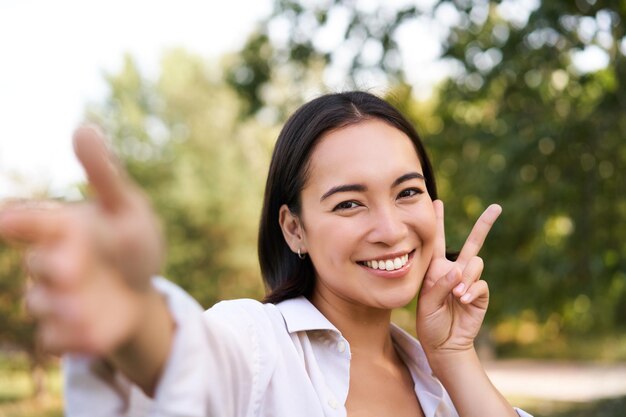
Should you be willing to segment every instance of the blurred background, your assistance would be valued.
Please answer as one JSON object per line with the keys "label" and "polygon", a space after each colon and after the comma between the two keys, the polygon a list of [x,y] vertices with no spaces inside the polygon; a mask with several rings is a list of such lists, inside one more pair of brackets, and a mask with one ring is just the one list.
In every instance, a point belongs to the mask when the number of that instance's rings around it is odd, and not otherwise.
{"label": "blurred background", "polygon": [[[455,0],[280,0],[212,2],[184,1],[87,2],[26,0],[0,2],[0,198],[50,198],[71,202],[88,196],[81,170],[71,155],[71,130],[84,119],[104,127],[129,172],[150,196],[162,220],[170,251],[164,275],[177,282],[207,308],[220,299],[263,296],[256,254],[256,235],[266,173],[272,148],[282,123],[300,104],[325,92],[360,89],[380,94],[402,110],[416,125],[433,160],[441,198],[446,202],[446,225],[449,248],[459,248],[476,218],[489,203],[499,202],[505,210],[482,250],[492,297],[479,347],[490,374],[510,399],[538,416],[623,416],[626,409],[626,257],[626,141],[626,5],[623,1]],[[0,243],[0,416],[61,416],[62,404],[58,360],[42,354],[33,336],[35,330],[22,305],[24,275],[19,252]],[[394,313],[395,322],[413,332],[413,305]]]}

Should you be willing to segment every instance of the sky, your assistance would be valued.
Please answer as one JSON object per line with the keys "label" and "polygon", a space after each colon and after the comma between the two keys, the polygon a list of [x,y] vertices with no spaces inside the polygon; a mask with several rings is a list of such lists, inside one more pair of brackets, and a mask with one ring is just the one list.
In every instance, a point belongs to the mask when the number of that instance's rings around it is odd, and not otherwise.
{"label": "sky", "polygon": [[[116,72],[121,67],[124,54],[129,53],[136,58],[141,69],[148,75],[156,75],[160,58],[166,48],[182,47],[209,59],[241,47],[257,21],[271,12],[271,0],[229,0],[224,2],[213,0],[179,0],[175,1],[145,0],[109,0],[105,2],[88,0],[0,0],[0,197],[22,197],[30,186],[50,185],[52,189],[63,189],[85,177],[72,152],[71,133],[81,121],[86,103],[98,101],[105,97],[106,89],[103,74]],[[15,182],[16,177],[27,178],[28,187]]]}

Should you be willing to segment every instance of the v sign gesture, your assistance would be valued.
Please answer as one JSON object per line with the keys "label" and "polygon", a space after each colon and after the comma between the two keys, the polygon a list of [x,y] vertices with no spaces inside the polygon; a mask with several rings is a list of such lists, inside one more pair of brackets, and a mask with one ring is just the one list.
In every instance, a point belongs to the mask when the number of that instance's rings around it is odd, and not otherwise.
{"label": "v sign gesture", "polygon": [[456,261],[449,261],[445,255],[444,211],[442,201],[433,201],[437,222],[437,227],[434,252],[420,292],[417,315],[417,334],[427,356],[430,366],[449,394],[460,416],[468,417],[503,416],[516,416],[517,414],[492,384],[483,369],[474,348],[474,340],[482,324],[489,301],[488,284],[480,279],[483,269],[482,259],[477,256],[491,228],[503,209],[495,204],[488,207],[479,218],[468,237]]}
{"label": "v sign gesture", "polygon": [[480,280],[483,269],[483,260],[477,256],[490,229],[501,212],[501,207],[495,204],[488,207],[479,218],[468,237],[456,261],[451,261],[446,258],[443,203],[439,200],[433,201],[437,222],[437,227],[434,252],[421,289],[417,317],[417,334],[426,352],[432,354],[442,353],[443,354],[472,349],[474,340],[480,328],[488,306],[489,294],[487,282]]}

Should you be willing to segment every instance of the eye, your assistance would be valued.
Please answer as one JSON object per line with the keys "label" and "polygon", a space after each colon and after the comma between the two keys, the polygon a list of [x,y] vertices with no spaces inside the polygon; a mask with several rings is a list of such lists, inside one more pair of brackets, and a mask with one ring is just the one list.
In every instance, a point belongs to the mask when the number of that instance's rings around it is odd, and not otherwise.
{"label": "eye", "polygon": [[416,188],[408,188],[404,190],[403,190],[398,194],[398,198],[402,199],[405,198],[410,198],[423,193],[422,189]]}
{"label": "eye", "polygon": [[332,211],[340,211],[352,209],[356,208],[360,206],[360,204],[354,201],[343,201],[335,206]]}

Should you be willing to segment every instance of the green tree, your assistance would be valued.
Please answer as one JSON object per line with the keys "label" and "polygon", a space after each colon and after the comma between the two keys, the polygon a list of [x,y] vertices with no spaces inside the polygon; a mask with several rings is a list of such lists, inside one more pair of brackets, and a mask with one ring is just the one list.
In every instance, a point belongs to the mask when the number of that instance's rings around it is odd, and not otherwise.
{"label": "green tree", "polygon": [[[619,121],[624,109],[623,97],[626,90],[626,69],[623,49],[625,9],[616,2],[544,2],[529,13],[527,20],[507,13],[493,3],[470,3],[459,11],[461,25],[452,29],[445,54],[460,64],[461,72],[441,88],[435,113],[441,120],[441,131],[432,136],[432,146],[443,165],[442,180],[451,196],[456,189],[464,192],[454,206],[471,216],[488,198],[502,201],[507,214],[497,229],[487,249],[492,256],[490,274],[495,297],[492,306],[495,313],[512,315],[531,305],[539,320],[555,320],[569,332],[610,329],[623,324],[626,313],[626,246],[620,236],[624,231],[624,174],[617,168],[624,165],[626,150],[622,141],[625,125]],[[606,67],[593,72],[584,72],[576,62],[582,51],[596,52],[607,59]],[[456,153],[463,157],[459,160],[445,160]]]}
{"label": "green tree", "polygon": [[[11,243],[0,240],[0,348],[3,354],[20,370],[23,365],[28,366],[33,387],[32,394],[34,398],[40,399],[47,395],[46,380],[46,368],[54,361],[52,357],[44,352],[36,336],[35,319],[27,312],[24,300],[24,296],[28,283],[29,278],[24,268],[24,254],[22,248]],[[29,195],[35,199],[48,199],[50,195],[47,185],[35,185],[24,178],[9,177],[23,188],[24,195]],[[0,202],[1,205],[19,202],[19,199],[8,199]]]}
{"label": "green tree", "polygon": [[[320,73],[318,61],[331,68],[343,63],[346,87],[361,87],[362,73],[383,74],[390,98],[410,116],[422,130],[435,161],[442,199],[447,202],[449,246],[458,247],[470,224],[488,202],[499,201],[506,212],[484,248],[489,257],[485,274],[494,294],[487,321],[521,317],[541,325],[544,336],[624,328],[626,321],[626,244],[621,237],[626,231],[626,183],[623,170],[626,156],[624,112],[626,92],[625,43],[626,11],[623,2],[590,0],[527,2],[522,1],[444,0],[392,9],[386,2],[365,11],[358,2],[276,0],[274,11],[244,48],[241,58],[231,68],[232,74],[244,68],[253,83],[235,82],[244,99],[254,98],[251,110],[273,105],[264,101],[263,91],[288,67],[295,77],[305,77],[309,67]],[[449,75],[426,104],[416,101],[401,58],[420,52],[400,49],[398,41],[401,29],[411,23],[434,25],[441,37],[441,61],[446,63]],[[332,26],[338,35],[331,50],[320,41]],[[367,48],[380,50],[376,60],[364,55]],[[588,66],[593,55],[600,66]],[[295,87],[294,98],[306,95]],[[338,14],[344,23],[336,24]]]}
{"label": "green tree", "polygon": [[219,68],[182,51],[171,51],[164,56],[159,77],[152,81],[143,76],[132,59],[128,56],[120,73],[107,76],[111,94],[106,101],[89,109],[89,117],[103,126],[112,139],[113,146],[129,172],[148,194],[162,220],[169,249],[164,274],[177,282],[207,308],[220,299],[245,296],[261,297],[262,289],[256,253],[256,240],[263,186],[272,143],[275,133],[271,126],[256,119],[240,119],[242,102],[221,77]]}
{"label": "green tree", "polygon": [[9,246],[5,242],[0,242],[0,340],[6,352],[21,351],[25,353],[28,360],[34,389],[32,394],[38,398],[45,395],[45,368],[51,358],[44,354],[35,337],[35,326],[34,321],[26,311],[23,300],[26,278],[23,268],[22,252],[17,249]]}

